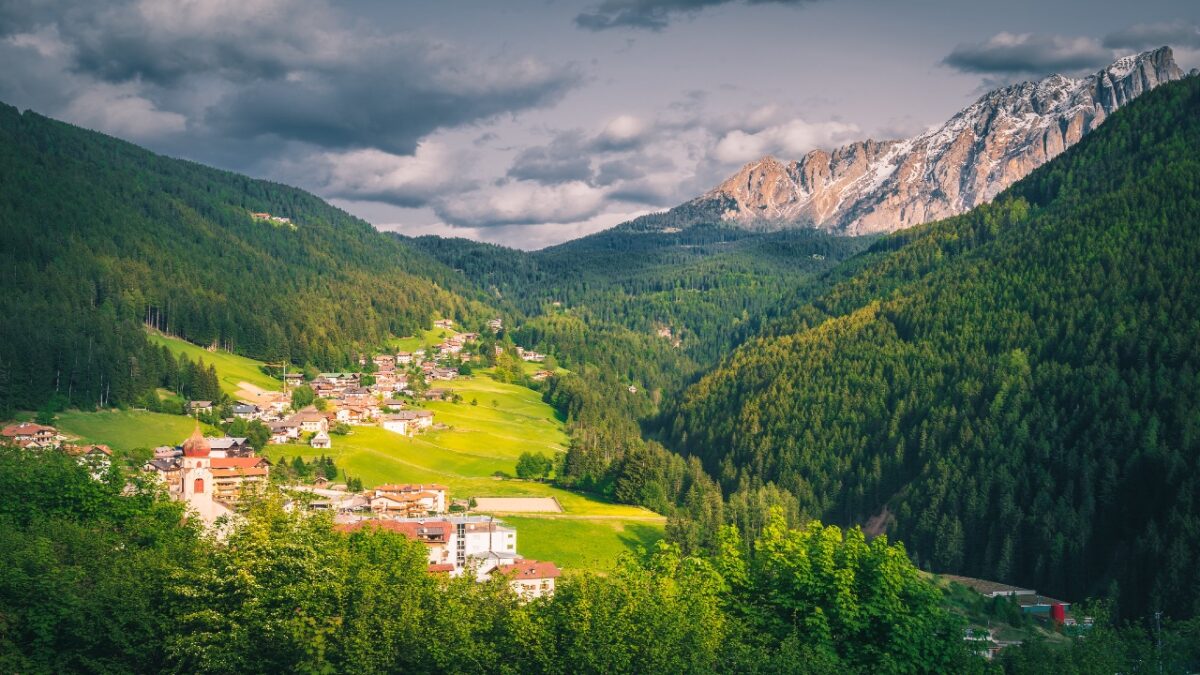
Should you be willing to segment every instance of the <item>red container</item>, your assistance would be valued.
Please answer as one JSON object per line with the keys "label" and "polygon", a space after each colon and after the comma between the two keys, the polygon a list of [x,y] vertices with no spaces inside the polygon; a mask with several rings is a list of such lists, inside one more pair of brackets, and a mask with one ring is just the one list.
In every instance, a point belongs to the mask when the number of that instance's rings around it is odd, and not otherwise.
{"label": "red container", "polygon": [[1065,608],[1063,604],[1059,603],[1054,603],[1051,607],[1051,616],[1054,623],[1060,625],[1065,622]]}

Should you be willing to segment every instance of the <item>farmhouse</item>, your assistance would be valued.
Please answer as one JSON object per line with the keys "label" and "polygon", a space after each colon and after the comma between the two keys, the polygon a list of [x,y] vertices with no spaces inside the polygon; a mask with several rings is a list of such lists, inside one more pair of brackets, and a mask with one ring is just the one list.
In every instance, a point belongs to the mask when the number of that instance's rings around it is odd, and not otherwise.
{"label": "farmhouse", "polygon": [[203,414],[211,414],[213,407],[212,401],[189,401],[187,405],[188,413],[192,415]]}
{"label": "farmhouse", "polygon": [[310,445],[315,449],[328,449],[332,447],[331,439],[329,435],[326,431],[322,430],[317,432],[310,440]]}
{"label": "farmhouse", "polygon": [[4,427],[0,432],[0,439],[6,442],[24,447],[38,447],[47,448],[55,446],[59,441],[60,437],[57,429],[51,426],[25,422]]}

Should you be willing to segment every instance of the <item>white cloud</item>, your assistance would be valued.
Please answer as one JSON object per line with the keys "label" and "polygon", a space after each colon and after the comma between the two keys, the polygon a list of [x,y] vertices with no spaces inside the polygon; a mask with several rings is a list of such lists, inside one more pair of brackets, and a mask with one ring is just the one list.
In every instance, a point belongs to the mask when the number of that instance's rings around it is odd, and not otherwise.
{"label": "white cloud", "polygon": [[137,93],[138,86],[131,84],[114,85],[103,83],[95,83],[75,96],[61,113],[65,119],[81,126],[98,130],[114,135],[135,140],[146,140],[184,131],[187,125],[187,118],[179,113],[160,110],[153,102]]}
{"label": "white cloud", "polygon": [[595,145],[604,149],[621,149],[633,146],[641,139],[646,130],[646,126],[639,118],[629,115],[619,115],[608,122],[595,141]]}
{"label": "white cloud", "polygon": [[470,180],[466,177],[465,160],[462,153],[452,151],[439,142],[421,142],[413,155],[398,155],[375,149],[367,149],[345,152],[330,152],[318,153],[293,163],[290,172],[298,176],[307,170],[316,173],[305,182],[315,183],[319,191],[342,198],[376,200],[403,206],[419,206],[452,189],[460,189],[472,186]]}
{"label": "white cloud", "polygon": [[857,139],[862,135],[857,125],[834,121],[811,123],[797,118],[785,123],[767,127],[758,132],[748,133],[739,129],[728,132],[717,142],[712,154],[720,161],[727,164],[743,163],[754,160],[768,154],[776,154],[788,159],[794,159],[816,148],[832,148]]}
{"label": "white cloud", "polygon": [[552,185],[546,185],[530,181],[511,181],[450,198],[440,198],[434,206],[438,215],[453,225],[468,227],[488,227],[504,225],[525,225],[537,223],[559,223],[585,220],[598,214],[605,206],[606,190],[578,181]]}

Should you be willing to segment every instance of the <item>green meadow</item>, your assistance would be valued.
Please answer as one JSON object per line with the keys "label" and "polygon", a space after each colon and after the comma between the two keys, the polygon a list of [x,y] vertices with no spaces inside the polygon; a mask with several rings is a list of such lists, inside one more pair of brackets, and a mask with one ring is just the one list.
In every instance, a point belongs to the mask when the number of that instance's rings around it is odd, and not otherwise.
{"label": "green meadow", "polygon": [[389,342],[389,346],[397,351],[411,352],[420,349],[427,349],[442,342],[458,333],[454,330],[439,328],[434,328],[422,331],[417,335],[395,338]]}
{"label": "green meadow", "polygon": [[193,361],[202,359],[206,365],[215,365],[222,390],[231,395],[235,394],[240,388],[240,382],[247,382],[263,389],[278,391],[282,389],[282,382],[262,372],[262,362],[241,356],[222,350],[209,351],[204,348],[176,338],[167,337],[157,333],[149,333],[148,337],[153,343],[167,346],[176,357],[183,353]]}
{"label": "green meadow", "polygon": [[663,535],[663,522],[661,518],[642,520],[630,518],[571,518],[535,515],[521,516],[504,516],[502,520],[518,529],[518,550],[526,557],[539,560],[552,560],[567,571],[574,569],[606,570],[613,567],[621,554],[641,550],[650,551]]}
{"label": "green meadow", "polygon": [[[197,420],[189,417],[137,410],[108,410],[95,412],[66,411],[58,415],[55,424],[61,431],[91,443],[103,443],[122,453],[127,453],[136,448],[151,448],[162,445],[175,445],[182,442],[193,430]],[[214,428],[205,426],[205,432],[218,433]]]}
{"label": "green meadow", "polygon": [[[448,486],[452,497],[511,496],[555,497],[565,511],[561,514],[534,514],[502,517],[518,527],[519,551],[527,557],[554,560],[566,568],[609,569],[620,552],[646,547],[661,537],[665,519],[643,508],[614,503],[540,482],[514,479],[516,459],[527,450],[553,455],[564,453],[568,439],[558,414],[531,389],[494,381],[485,373],[470,378],[438,383],[438,387],[454,390],[464,398],[460,403],[432,402],[424,406],[435,412],[435,423],[447,425],[448,429],[427,431],[410,438],[375,427],[355,427],[349,436],[333,435],[333,449],[327,452],[348,475],[360,478],[367,487],[387,483],[440,483]],[[300,444],[270,447],[271,458],[313,455],[311,449]]]}
{"label": "green meadow", "polygon": [[[453,498],[492,496],[555,497],[564,510],[562,514],[530,514],[502,517],[518,528],[519,551],[529,558],[553,560],[566,569],[610,569],[620,553],[647,547],[662,536],[665,518],[643,508],[619,504],[545,483],[514,479],[516,461],[524,451],[540,452],[555,457],[564,453],[569,440],[559,415],[537,392],[521,386],[497,382],[487,372],[477,372],[474,376],[431,385],[461,394],[462,402],[430,402],[420,405],[435,412],[435,423],[446,427],[427,431],[410,438],[372,426],[355,427],[349,436],[334,435],[331,454],[344,473],[361,479],[367,487],[387,483],[441,483],[447,485]],[[64,431],[89,442],[104,443],[125,454],[133,449],[180,443],[192,430],[196,421],[188,417],[129,410],[94,412],[65,412],[56,423]],[[280,389],[280,382],[262,373],[259,362],[222,351],[211,352],[181,340],[154,334],[149,339],[216,367],[223,388],[233,394],[244,381],[266,389]],[[409,351],[439,343],[454,332],[437,328],[393,343],[396,349]],[[274,461],[298,455],[309,459],[316,455],[306,444],[270,446],[264,454]]]}

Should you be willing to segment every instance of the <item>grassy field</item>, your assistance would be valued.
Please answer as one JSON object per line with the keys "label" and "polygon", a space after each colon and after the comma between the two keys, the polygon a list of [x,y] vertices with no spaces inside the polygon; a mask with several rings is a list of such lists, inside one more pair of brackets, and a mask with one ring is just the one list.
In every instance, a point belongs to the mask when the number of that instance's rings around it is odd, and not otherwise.
{"label": "grassy field", "polygon": [[388,345],[397,351],[411,352],[420,349],[427,349],[444,341],[448,338],[456,335],[457,331],[439,328],[434,328],[423,331],[416,335],[393,339]]}
{"label": "grassy field", "polygon": [[[197,420],[189,417],[134,410],[113,410],[97,412],[68,411],[59,414],[55,425],[64,432],[78,437],[87,442],[107,444],[115,450],[127,452],[136,448],[151,448],[162,445],[175,445],[182,442],[193,430]],[[216,433],[215,429],[205,426],[206,432]]]}
{"label": "grassy field", "polygon": [[150,333],[148,337],[154,343],[167,346],[174,355],[184,354],[194,362],[202,358],[206,365],[215,365],[222,390],[231,395],[238,391],[240,382],[248,382],[264,389],[278,391],[282,389],[282,382],[267,375],[260,370],[261,362],[220,350],[211,352],[201,347],[179,339],[167,337],[156,333]]}
{"label": "grassy field", "polygon": [[[435,482],[447,485],[453,498],[488,496],[531,496],[556,498],[564,509],[563,513],[503,517],[518,527],[519,552],[528,557],[553,560],[567,568],[609,569],[620,552],[646,546],[661,537],[665,519],[650,511],[560,489],[545,483],[513,479],[517,457],[526,450],[553,454],[564,453],[567,438],[561,421],[536,391],[495,381],[485,375],[438,384],[463,395],[463,403],[433,402],[426,406],[435,412],[435,422],[450,426],[447,430],[429,431],[410,438],[375,427],[356,427],[350,436],[333,436],[333,449],[327,452],[348,475],[361,478],[368,487],[384,483]],[[310,448],[298,444],[270,446],[270,457],[314,456]]]}
{"label": "grassy field", "polygon": [[611,569],[621,554],[639,549],[652,550],[655,542],[663,537],[663,525],[660,520],[642,521],[627,519],[568,519],[549,516],[504,516],[503,520],[518,529],[518,549],[525,557],[541,560],[552,560],[565,569],[585,569],[600,570]]}

